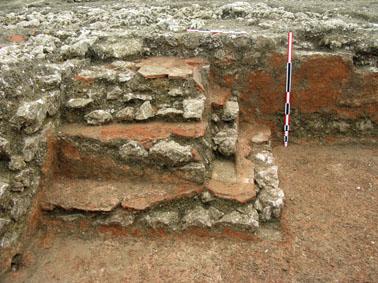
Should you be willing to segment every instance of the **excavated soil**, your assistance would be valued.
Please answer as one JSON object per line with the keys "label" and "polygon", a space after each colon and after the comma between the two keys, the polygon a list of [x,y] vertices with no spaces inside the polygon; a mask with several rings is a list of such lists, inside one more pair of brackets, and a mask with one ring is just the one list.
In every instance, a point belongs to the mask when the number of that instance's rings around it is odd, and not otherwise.
{"label": "excavated soil", "polygon": [[377,200],[378,196],[378,146],[369,145],[327,145],[291,145],[286,149],[278,145],[273,149],[280,169],[281,184],[286,194],[286,205],[279,230],[271,227],[262,227],[257,236],[251,239],[242,239],[227,235],[210,237],[191,232],[177,235],[165,234],[139,237],[131,236],[118,236],[109,233],[101,234],[71,231],[67,228],[51,227],[48,231],[40,232],[23,256],[18,271],[7,274],[0,282],[375,282],[378,277],[378,230],[375,223],[378,218]]}

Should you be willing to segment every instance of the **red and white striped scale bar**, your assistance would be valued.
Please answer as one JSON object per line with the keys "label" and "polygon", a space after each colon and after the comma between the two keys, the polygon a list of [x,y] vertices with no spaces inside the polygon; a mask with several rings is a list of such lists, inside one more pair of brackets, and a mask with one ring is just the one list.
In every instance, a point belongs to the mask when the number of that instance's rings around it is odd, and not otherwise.
{"label": "red and white striped scale bar", "polygon": [[284,120],[284,146],[287,147],[288,145],[289,134],[290,114],[290,95],[291,89],[292,67],[292,53],[293,37],[293,33],[289,31],[288,36],[288,60],[287,64],[286,81],[286,94]]}
{"label": "red and white striped scale bar", "polygon": [[240,35],[244,35],[248,33],[244,31],[235,31],[217,30],[218,29],[212,30],[207,30],[191,29],[187,29],[187,32],[207,33],[212,34],[227,34]]}

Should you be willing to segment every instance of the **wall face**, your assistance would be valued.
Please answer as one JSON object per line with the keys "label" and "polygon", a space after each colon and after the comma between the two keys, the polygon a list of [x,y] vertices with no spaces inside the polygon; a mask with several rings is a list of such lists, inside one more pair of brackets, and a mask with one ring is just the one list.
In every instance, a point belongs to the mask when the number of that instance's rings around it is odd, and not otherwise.
{"label": "wall face", "polygon": [[[355,135],[376,135],[378,119],[378,73],[368,68],[357,68],[353,66],[351,55],[314,52],[294,54],[291,104],[292,134],[298,136]],[[224,75],[219,80],[222,84],[230,86],[240,93],[241,120],[247,122],[255,119],[264,120],[279,132],[281,131],[284,101],[285,78],[286,54],[274,52],[267,54],[260,66],[240,69],[234,76]]]}

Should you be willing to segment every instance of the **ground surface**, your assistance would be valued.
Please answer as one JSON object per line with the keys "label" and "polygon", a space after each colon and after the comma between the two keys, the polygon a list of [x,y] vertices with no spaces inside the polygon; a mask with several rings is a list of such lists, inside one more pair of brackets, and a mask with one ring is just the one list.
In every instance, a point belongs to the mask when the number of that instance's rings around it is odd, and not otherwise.
{"label": "ground surface", "polygon": [[171,235],[144,237],[118,237],[103,234],[99,235],[71,233],[68,229],[57,231],[42,232],[33,241],[25,255],[23,266],[17,271],[6,275],[0,282],[375,282],[378,277],[378,230],[375,223],[378,218],[378,146],[346,145],[320,146],[316,145],[291,145],[287,150],[279,146],[273,149],[280,168],[280,177],[282,186],[286,194],[286,203],[280,233],[272,229],[261,229],[260,236],[249,240],[245,240],[228,237],[218,238],[203,237],[189,233],[178,235]]}

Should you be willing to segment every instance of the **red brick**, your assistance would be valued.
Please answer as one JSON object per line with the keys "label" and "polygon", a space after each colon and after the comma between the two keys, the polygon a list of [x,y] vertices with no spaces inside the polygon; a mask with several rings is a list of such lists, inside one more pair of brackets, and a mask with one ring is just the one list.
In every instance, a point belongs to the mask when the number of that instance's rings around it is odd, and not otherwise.
{"label": "red brick", "polygon": [[41,207],[46,210],[51,210],[55,208],[62,208],[68,210],[76,209],[86,211],[111,211],[121,203],[123,208],[139,210],[143,210],[162,202],[171,201],[178,198],[189,197],[199,193],[203,191],[203,187],[187,183],[161,184],[147,181],[135,182],[131,180],[115,181],[102,181],[83,179],[57,178],[52,186],[46,189],[44,196],[41,202]]}
{"label": "red brick", "polygon": [[220,181],[215,180],[211,179],[206,185],[206,188],[216,196],[220,198],[237,201],[237,202],[244,203],[249,201],[255,199],[256,195],[256,190],[255,192],[254,184],[246,183],[227,183]]}
{"label": "red brick", "polygon": [[184,78],[192,77],[194,70],[206,63],[205,59],[198,58],[182,59],[175,57],[152,57],[143,60],[138,64],[140,68],[138,71],[141,74],[146,78],[160,78],[164,77],[177,78]]}
{"label": "red brick", "polygon": [[19,34],[16,34],[12,35],[8,37],[8,41],[15,43],[25,42],[24,41],[26,40],[25,36]]}
{"label": "red brick", "polygon": [[64,126],[61,130],[62,133],[68,136],[77,136],[87,138],[96,139],[105,142],[122,139],[129,140],[135,140],[145,144],[149,143],[156,140],[165,139],[171,136],[176,136],[186,138],[199,138],[204,136],[206,131],[207,126],[207,122],[178,123],[159,122],[152,122],[148,123],[126,124],[113,124],[102,126],[85,126],[78,124],[69,124]]}
{"label": "red brick", "polygon": [[74,81],[75,80],[82,83],[82,84],[86,85],[90,85],[94,83],[95,79],[93,78],[84,77],[79,75],[77,75],[74,77]]}

